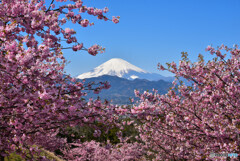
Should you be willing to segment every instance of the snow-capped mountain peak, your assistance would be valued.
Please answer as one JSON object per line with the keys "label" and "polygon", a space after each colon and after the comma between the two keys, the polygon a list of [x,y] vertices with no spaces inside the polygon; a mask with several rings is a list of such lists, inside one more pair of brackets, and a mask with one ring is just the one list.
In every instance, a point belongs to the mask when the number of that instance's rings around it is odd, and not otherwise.
{"label": "snow-capped mountain peak", "polygon": [[[129,73],[130,72],[134,72],[132,71],[139,73],[148,73],[140,68],[135,66],[124,60],[119,58],[114,58],[112,59],[111,59],[106,62],[95,68],[91,71],[86,73],[84,73],[78,76],[77,78],[82,79],[88,78],[101,76],[104,75],[109,75],[121,77],[124,77],[124,75]],[[134,77],[137,78],[137,76]]]}
{"label": "snow-capped mountain peak", "polygon": [[82,75],[77,76],[78,79],[84,79],[106,75],[117,76],[123,78],[125,78],[131,80],[138,78],[139,79],[156,80],[160,80],[160,79],[168,81],[170,78],[159,75],[160,74],[152,73],[148,72],[134,65],[133,65],[126,61],[122,59],[118,58],[113,58],[95,68],[89,72],[81,74]]}

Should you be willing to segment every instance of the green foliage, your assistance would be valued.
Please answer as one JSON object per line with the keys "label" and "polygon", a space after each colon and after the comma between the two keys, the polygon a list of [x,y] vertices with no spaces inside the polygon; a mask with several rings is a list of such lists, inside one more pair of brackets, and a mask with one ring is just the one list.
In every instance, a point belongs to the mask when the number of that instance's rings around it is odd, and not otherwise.
{"label": "green foliage", "polygon": [[24,159],[19,155],[15,153],[11,153],[10,155],[5,157],[4,160],[5,161],[24,161]]}
{"label": "green foliage", "polygon": [[[67,127],[66,129],[62,129],[58,135],[59,136],[65,138],[67,138],[67,142],[69,142],[70,143],[75,141],[73,140],[78,140],[78,139],[82,142],[84,142],[94,140],[98,142],[106,143],[109,140],[112,144],[116,144],[120,142],[120,141],[118,138],[118,133],[121,132],[123,137],[126,137],[131,138],[127,141],[130,142],[134,142],[136,141],[135,136],[137,136],[139,134],[138,132],[133,125],[124,125],[122,130],[119,128],[115,126],[114,126],[108,130],[106,130],[107,128],[107,126],[101,123],[96,122],[95,121],[94,126],[90,126],[84,125],[86,126]],[[99,129],[101,131],[101,135],[99,137],[95,137],[94,135],[94,131],[95,129]],[[120,120],[123,121],[129,121],[129,119],[123,119],[125,120]]]}
{"label": "green foliage", "polygon": [[[40,154],[40,156],[34,155],[33,158],[34,156],[33,160],[40,160],[41,155],[42,156],[45,156],[47,159],[57,161],[63,161],[63,160],[55,155],[55,154],[44,149],[40,149],[43,151]],[[19,155],[15,153],[10,153],[8,156],[4,157],[4,161],[25,161],[27,160],[25,159],[24,159]],[[29,159],[26,159],[29,160],[30,158],[30,156],[28,155],[25,156]]]}

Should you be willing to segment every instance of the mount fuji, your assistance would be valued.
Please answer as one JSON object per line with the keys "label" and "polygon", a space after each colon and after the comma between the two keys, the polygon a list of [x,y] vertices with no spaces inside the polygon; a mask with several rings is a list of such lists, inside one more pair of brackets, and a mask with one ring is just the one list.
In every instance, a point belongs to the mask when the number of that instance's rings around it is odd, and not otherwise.
{"label": "mount fuji", "polygon": [[162,80],[170,82],[175,79],[172,77],[165,77],[159,74],[153,73],[148,72],[136,66],[131,64],[128,62],[122,59],[118,58],[113,58],[104,63],[90,71],[91,72],[84,73],[76,77],[79,79],[84,79],[97,77],[105,75],[116,76],[122,78],[128,79],[129,80],[140,79],[144,79],[152,81]]}

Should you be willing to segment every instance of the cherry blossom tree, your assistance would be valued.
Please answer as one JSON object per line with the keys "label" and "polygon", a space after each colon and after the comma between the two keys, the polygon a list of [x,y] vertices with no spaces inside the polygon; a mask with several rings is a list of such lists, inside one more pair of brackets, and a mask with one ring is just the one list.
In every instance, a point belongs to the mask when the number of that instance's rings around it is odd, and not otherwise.
{"label": "cherry blossom tree", "polygon": [[[221,160],[227,160],[223,157],[215,158],[211,158],[211,153],[240,153],[240,142],[239,138],[240,130],[240,100],[240,50],[238,46],[231,48],[222,45],[216,49],[210,46],[205,49],[216,56],[212,60],[205,62],[202,55],[199,55],[199,61],[192,63],[188,58],[186,53],[182,53],[183,60],[180,60],[178,67],[175,62],[169,63],[167,68],[159,64],[159,70],[167,70],[175,74],[177,79],[173,82],[173,86],[166,95],[161,95],[154,91],[153,93],[147,92],[141,94],[135,90],[136,95],[142,100],[131,109],[132,116],[138,119],[142,123],[137,126],[140,133],[140,137],[149,149],[148,156],[151,156],[157,160]],[[190,86],[181,81],[176,81],[180,78],[184,78],[189,81]]]}
{"label": "cherry blossom tree", "polygon": [[[91,125],[95,121],[102,122],[110,127],[115,118],[117,117],[115,107],[111,105],[102,103],[98,100],[91,100],[88,102],[81,98],[86,94],[83,90],[86,89],[93,90],[97,93],[110,87],[110,85],[101,81],[97,88],[93,88],[93,84],[84,84],[84,82],[78,82],[69,76],[64,74],[64,69],[66,61],[62,53],[62,49],[71,49],[74,51],[85,50],[90,54],[95,56],[98,52],[103,52],[105,49],[98,45],[94,45],[88,48],[75,37],[76,32],[72,29],[63,27],[68,22],[84,27],[92,26],[94,24],[83,17],[83,12],[103,20],[108,21],[119,22],[119,17],[113,17],[111,20],[104,15],[108,12],[108,8],[101,9],[85,6],[81,0],[72,0],[66,4],[67,0],[52,0],[49,6],[43,0],[1,0],[0,5],[0,107],[0,159],[12,152],[21,153],[23,157],[34,158],[41,148],[54,151],[57,148],[61,148],[67,141],[56,137],[59,128],[67,126],[82,125],[87,124]],[[69,46],[62,46],[62,41],[66,41]]]}
{"label": "cherry blossom tree", "polygon": [[[178,77],[182,77],[190,81],[191,85],[187,85],[182,82],[173,82],[173,88],[164,95],[159,95],[156,90],[152,93],[146,92],[141,94],[136,90],[136,95],[140,97],[141,101],[129,110],[111,105],[107,102],[103,103],[99,100],[92,100],[86,101],[81,97],[87,94],[83,90],[92,90],[96,93],[111,86],[107,83],[101,81],[96,88],[93,84],[85,84],[74,79],[64,73],[66,60],[62,52],[63,48],[75,51],[83,50],[94,56],[105,49],[98,45],[87,47],[75,37],[76,31],[65,27],[68,22],[85,28],[94,24],[83,17],[84,13],[94,16],[98,19],[115,23],[119,23],[119,17],[113,17],[109,19],[106,15],[108,8],[101,9],[85,6],[82,0],[72,0],[65,4],[66,0],[52,0],[48,6],[44,0],[0,0],[0,7],[0,143],[0,160],[13,151],[30,160],[37,156],[39,160],[47,160],[46,156],[41,156],[42,149],[53,151],[60,148],[66,159],[71,160],[79,159],[104,160],[128,160],[150,158],[157,160],[174,160],[187,159],[191,160],[212,159],[209,153],[239,153],[240,103],[239,99],[240,95],[240,51],[237,46],[233,48],[222,46],[216,49],[210,46],[206,49],[217,56],[212,60],[205,63],[203,56],[199,55],[199,62],[191,63],[184,52],[178,67],[175,62],[168,64],[168,69],[159,64],[160,70],[168,70]],[[100,132],[93,123],[98,122],[103,123],[108,129],[112,126],[123,126],[119,122],[119,115],[126,115],[134,120],[138,120],[137,128],[140,134],[138,143],[128,143],[119,135],[122,143],[115,145],[98,143],[94,141],[82,143],[77,141],[68,144],[65,138],[57,137],[59,129],[69,126],[81,126],[88,125],[96,128],[94,135],[99,136]],[[62,46],[64,40],[68,46]],[[226,54],[221,53],[225,50]]]}
{"label": "cherry blossom tree", "polygon": [[136,142],[131,144],[127,143],[122,143],[115,145],[110,144],[110,143],[103,145],[102,146],[99,142],[91,141],[92,142],[88,142],[80,143],[81,144],[74,143],[75,148],[71,148],[70,150],[64,151],[62,152],[65,153],[66,160],[85,160],[98,161],[102,161],[106,160],[111,161],[122,160],[120,161],[127,160],[137,160],[144,159],[144,150],[142,147],[142,145]]}

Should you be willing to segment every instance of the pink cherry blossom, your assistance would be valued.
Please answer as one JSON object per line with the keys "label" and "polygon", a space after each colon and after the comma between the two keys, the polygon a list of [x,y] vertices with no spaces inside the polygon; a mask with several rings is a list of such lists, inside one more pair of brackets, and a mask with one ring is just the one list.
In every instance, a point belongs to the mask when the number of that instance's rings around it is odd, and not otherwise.
{"label": "pink cherry blossom", "polygon": [[[87,94],[86,90],[94,90],[99,92],[110,87],[106,82],[99,85],[93,84],[87,89],[89,86],[83,82],[78,82],[70,76],[64,73],[65,66],[67,61],[62,53],[62,49],[73,49],[74,51],[87,50],[83,43],[80,42],[75,35],[76,31],[68,27],[69,22],[80,27],[86,27],[90,24],[89,20],[85,19],[81,12],[87,12],[89,7],[83,5],[83,0],[74,0],[70,3],[63,3],[67,0],[61,0],[51,1],[49,5],[43,0],[34,0],[30,1],[20,0],[2,0],[0,7],[1,22],[0,23],[0,65],[0,106],[0,161],[5,156],[13,152],[21,155],[26,160],[34,160],[35,155],[47,161],[47,157],[40,155],[42,150],[49,150],[53,152],[58,149],[67,148],[68,144],[65,138],[59,138],[57,135],[60,128],[78,125],[91,125],[95,120],[107,125],[114,124],[116,120],[115,117],[118,113],[117,109],[112,105],[93,100],[89,102],[81,98]],[[93,11],[89,14],[97,18],[101,17],[107,18],[102,9],[93,8]],[[95,45],[89,48],[89,54],[94,55],[103,50],[99,45]],[[62,41],[67,42],[66,46],[62,46]],[[96,136],[100,133],[96,127]]]}
{"label": "pink cherry blossom", "polygon": [[[235,153],[239,154],[240,151],[238,147],[239,143],[239,128],[240,120],[238,116],[240,111],[238,109],[240,106],[239,98],[240,94],[239,80],[240,82],[239,50],[237,47],[233,49],[223,46],[217,50],[210,46],[206,49],[216,56],[213,60],[206,62],[200,54],[198,62],[192,63],[188,60],[184,52],[178,68],[174,62],[168,64],[169,68],[161,67],[159,68],[171,71],[178,78],[185,78],[190,82],[190,86],[183,83],[177,83],[177,78],[168,93],[164,95],[159,94],[155,90],[151,95],[148,91],[141,94],[135,90],[136,96],[141,99],[129,110],[133,117],[140,121],[141,125],[134,125],[139,129],[141,139],[150,150],[149,154],[157,160],[203,160],[222,159],[220,158],[211,158],[209,153]],[[228,54],[226,57],[222,55],[220,49],[224,52]],[[154,153],[152,153],[151,149],[154,149]],[[240,158],[231,158],[237,160]]]}

